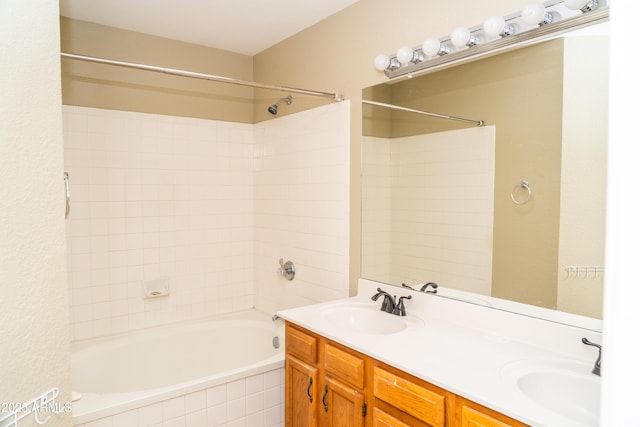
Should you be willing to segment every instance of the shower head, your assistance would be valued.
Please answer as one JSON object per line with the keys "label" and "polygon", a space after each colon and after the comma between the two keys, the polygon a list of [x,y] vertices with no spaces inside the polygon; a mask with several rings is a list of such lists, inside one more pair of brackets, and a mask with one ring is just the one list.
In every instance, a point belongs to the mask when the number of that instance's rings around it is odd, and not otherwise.
{"label": "shower head", "polygon": [[284,101],[287,105],[291,105],[292,101],[292,96],[287,96],[289,97],[279,99],[275,104],[269,106],[267,111],[273,115],[277,115],[278,111],[278,105],[282,102]]}

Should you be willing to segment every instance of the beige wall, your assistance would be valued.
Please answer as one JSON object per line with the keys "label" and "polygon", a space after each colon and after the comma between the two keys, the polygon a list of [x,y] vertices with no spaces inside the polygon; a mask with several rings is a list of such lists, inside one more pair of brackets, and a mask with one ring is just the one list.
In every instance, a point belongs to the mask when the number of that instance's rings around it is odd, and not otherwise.
{"label": "beige wall", "polygon": [[438,283],[441,287],[491,295],[492,274],[495,126],[487,126],[388,139],[363,136],[362,213],[362,277],[386,283],[416,285],[431,281]]}
{"label": "beige wall", "polygon": [[[461,25],[472,26],[480,24],[488,16],[493,14],[506,15],[521,9],[528,0],[491,0],[480,2],[461,0],[442,2],[427,2],[420,0],[389,1],[385,0],[360,0],[359,2],[254,57],[254,76],[256,80],[341,93],[351,100],[351,145],[350,160],[351,164],[350,249],[350,281],[353,292],[360,274],[360,141],[362,132],[361,105],[361,89],[386,81],[386,77],[373,67],[373,58],[380,53],[392,54],[402,45],[418,46],[428,36],[439,37],[450,33],[453,28]],[[258,122],[267,118],[266,107],[270,101],[261,91],[257,91],[255,117]],[[327,101],[325,100],[298,100],[289,111]]]}
{"label": "beige wall", "polygon": [[[482,2],[463,0],[436,3],[413,0],[394,2],[383,0],[359,0],[361,1],[251,58],[163,39],[62,19],[62,50],[80,54],[106,57],[221,75],[278,85],[341,93],[351,101],[350,140],[350,283],[353,292],[360,274],[360,181],[361,89],[385,81],[387,77],[373,68],[373,59],[377,53],[393,53],[402,45],[419,45],[426,36],[443,36],[459,25],[473,26],[481,23],[490,14],[506,15],[521,9],[528,0],[493,0]],[[272,118],[265,108],[284,94],[277,92],[217,84],[204,96],[202,84],[215,85],[209,82],[183,82],[179,77],[163,76],[150,77],[149,73],[81,63],[70,64],[66,59],[63,63],[63,103],[68,104],[246,122],[259,122]],[[293,105],[281,108],[280,116],[332,102],[324,98],[295,95]],[[252,112],[246,113],[247,105]]]}
{"label": "beige wall", "polygon": [[[58,51],[58,0],[27,2],[20,0],[7,0],[0,3],[0,50],[3,56],[0,72],[0,167],[3,182],[0,188],[0,283],[2,307],[0,311],[0,330],[2,378],[0,382],[0,403],[28,402],[56,386],[60,391],[58,403],[69,403],[71,394],[69,368],[68,304],[65,263],[65,235],[60,84],[60,65]],[[46,425],[51,426],[69,425],[71,413],[65,412],[54,416]],[[36,425],[31,416],[20,425]]]}
{"label": "beige wall", "polygon": [[[496,125],[494,228],[493,233],[493,277],[491,288],[491,296],[552,308],[556,306],[557,284],[560,171],[562,124],[563,40],[558,39],[533,46],[399,82],[393,85],[379,85],[367,92],[368,99],[411,107],[421,110],[484,121],[488,125]],[[394,138],[457,129],[469,129],[468,124],[394,111],[389,132]],[[367,107],[363,133],[385,135],[388,127],[375,122],[388,123],[389,109]],[[526,205],[517,206],[511,201],[510,192],[523,180],[528,180],[536,193]],[[524,198],[525,194],[517,193],[518,198]],[[382,98],[377,98],[377,93],[382,93]]]}
{"label": "beige wall", "polygon": [[[608,58],[609,54],[608,37],[598,36],[566,37],[564,51],[566,59],[563,113],[562,187],[561,196],[558,285],[558,310],[602,319],[602,305],[604,273],[593,271],[567,273],[564,266],[604,266],[605,212],[603,208],[606,200],[608,120],[608,104],[609,89],[607,85],[592,85],[593,80],[608,80]],[[589,67],[590,73],[581,72],[586,63]]]}
{"label": "beige wall", "polygon": [[[253,88],[203,80],[188,79],[182,77],[68,59],[62,59],[62,97],[64,105],[72,105],[210,119],[247,123],[253,123]],[[230,52],[66,18],[61,18],[61,52],[76,54],[222,76],[249,81],[253,80],[252,57]]]}

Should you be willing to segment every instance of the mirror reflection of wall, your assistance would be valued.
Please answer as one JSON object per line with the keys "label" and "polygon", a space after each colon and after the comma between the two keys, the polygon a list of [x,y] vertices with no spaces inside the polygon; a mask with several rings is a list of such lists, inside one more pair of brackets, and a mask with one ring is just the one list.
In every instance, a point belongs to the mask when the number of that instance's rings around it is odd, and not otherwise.
{"label": "mirror reflection of wall", "polygon": [[[607,36],[563,37],[409,79],[364,89],[363,99],[484,121],[487,126],[475,129],[466,124],[363,104],[363,137],[362,277],[387,283],[415,285],[431,281],[447,287],[601,319],[603,271],[566,272],[569,266],[603,266],[607,120]],[[527,180],[533,193],[526,203],[515,204],[511,197],[512,191],[519,201],[529,198],[520,183]]]}

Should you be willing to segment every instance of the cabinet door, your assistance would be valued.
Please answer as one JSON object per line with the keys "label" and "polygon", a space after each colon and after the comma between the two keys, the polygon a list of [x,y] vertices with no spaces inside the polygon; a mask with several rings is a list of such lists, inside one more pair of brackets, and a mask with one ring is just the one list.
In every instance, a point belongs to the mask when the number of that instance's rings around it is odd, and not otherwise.
{"label": "cabinet door", "polygon": [[317,368],[302,361],[288,354],[285,363],[286,378],[285,383],[285,425],[288,427],[317,427],[318,423],[317,410],[317,402],[319,398],[317,381],[318,379],[318,372]]}
{"label": "cabinet door", "polygon": [[363,393],[356,389],[331,378],[326,378],[324,390],[321,404],[325,413],[326,425],[329,427],[363,427],[366,414],[366,408],[364,405],[364,397]]}

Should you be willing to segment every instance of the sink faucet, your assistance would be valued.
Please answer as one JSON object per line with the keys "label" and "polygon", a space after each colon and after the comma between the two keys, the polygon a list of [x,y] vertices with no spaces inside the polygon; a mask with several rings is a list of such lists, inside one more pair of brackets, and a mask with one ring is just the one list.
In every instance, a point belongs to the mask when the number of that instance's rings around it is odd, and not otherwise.
{"label": "sink faucet", "polygon": [[590,342],[587,338],[582,338],[582,343],[586,345],[596,347],[598,350],[598,357],[596,361],[592,370],[592,373],[596,375],[600,376],[601,364],[602,347],[598,344]]}
{"label": "sink faucet", "polygon": [[384,298],[383,302],[381,306],[381,310],[386,312],[391,313],[396,309],[396,303],[395,296],[392,297],[391,295],[384,291],[379,288],[377,288],[378,293],[377,293],[370,298],[374,301],[377,301],[379,297],[383,296]]}
{"label": "sink faucet", "polygon": [[374,294],[371,298],[373,301],[377,301],[381,296],[385,298],[384,299],[380,310],[389,313],[400,316],[406,316],[406,311],[403,299],[411,299],[411,296],[402,296],[396,303],[396,297],[392,296],[388,293],[379,288],[377,288],[378,293]]}

